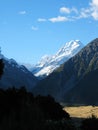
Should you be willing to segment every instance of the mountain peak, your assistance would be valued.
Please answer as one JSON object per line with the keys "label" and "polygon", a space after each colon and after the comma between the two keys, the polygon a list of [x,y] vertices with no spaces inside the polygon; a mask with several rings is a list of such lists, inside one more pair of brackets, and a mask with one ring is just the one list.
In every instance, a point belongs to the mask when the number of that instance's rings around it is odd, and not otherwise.
{"label": "mountain peak", "polygon": [[71,54],[74,49],[81,48],[85,46],[78,40],[72,40],[69,42],[65,43],[65,44],[57,53],[57,55],[61,55],[62,53]]}
{"label": "mountain peak", "polygon": [[94,105],[98,105],[98,38],[89,43],[81,50],[80,50],[78,54],[71,58],[61,66],[49,76],[44,80],[43,80],[34,88],[33,93],[38,95],[50,95],[54,97],[57,101],[62,102],[68,104],[66,103],[73,105],[71,104]]}
{"label": "mountain peak", "polygon": [[43,78],[41,77],[45,77],[51,73],[62,64],[68,60],[70,58],[80,51],[84,46],[79,40],[72,40],[69,42],[65,43],[65,44],[55,55],[49,56],[45,55],[45,56],[41,58],[40,62],[37,64],[32,68],[32,72],[34,75]]}
{"label": "mountain peak", "polygon": [[65,48],[69,47],[73,49],[74,48],[81,46],[83,46],[84,48],[84,46],[81,42],[80,40],[71,40],[71,41],[66,43],[65,46]]}
{"label": "mountain peak", "polygon": [[69,46],[78,45],[81,43],[79,40],[71,40],[71,41],[66,43],[65,46]]}
{"label": "mountain peak", "polygon": [[72,40],[68,42],[64,45],[66,46],[70,46],[79,45],[83,45],[80,40]]}

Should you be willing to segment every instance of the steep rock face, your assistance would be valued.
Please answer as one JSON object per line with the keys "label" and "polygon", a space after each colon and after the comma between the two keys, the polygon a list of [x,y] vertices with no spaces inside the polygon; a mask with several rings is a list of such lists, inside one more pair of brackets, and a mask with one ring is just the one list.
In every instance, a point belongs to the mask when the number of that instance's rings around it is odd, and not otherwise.
{"label": "steep rock face", "polygon": [[[61,102],[64,101],[64,102],[66,101],[67,103],[67,97],[68,93],[75,88],[77,84],[79,84],[85,76],[91,74],[91,72],[96,71],[97,71],[98,67],[98,38],[91,42],[85,47],[76,55],[70,59],[62,65],[56,70],[45,79],[39,83],[35,89],[32,91],[36,94],[48,95],[49,94],[53,96],[57,100]],[[71,94],[70,100],[68,100],[69,101],[70,101],[72,96]],[[78,93],[78,92],[79,91],[75,92]],[[93,80],[92,83],[93,85]],[[75,91],[77,90],[76,88]],[[74,100],[73,101],[74,103]]]}
{"label": "steep rock face", "polygon": [[4,72],[2,78],[0,80],[0,87],[5,89],[9,87],[13,87],[13,86],[18,88],[22,86],[25,86],[26,87],[28,91],[32,91],[32,89],[36,84],[38,81],[38,80],[31,72],[26,69],[27,68],[23,66],[18,64],[14,59],[9,59],[5,57],[1,54],[0,55],[0,59],[3,59],[4,65]]}
{"label": "steep rock face", "polygon": [[41,61],[37,64],[31,69],[32,72],[35,76],[43,78],[49,75],[50,74],[62,64],[66,61],[72,57],[81,50],[84,46],[79,40],[73,40],[69,42],[64,45],[55,55],[51,56],[46,56],[42,57]]}

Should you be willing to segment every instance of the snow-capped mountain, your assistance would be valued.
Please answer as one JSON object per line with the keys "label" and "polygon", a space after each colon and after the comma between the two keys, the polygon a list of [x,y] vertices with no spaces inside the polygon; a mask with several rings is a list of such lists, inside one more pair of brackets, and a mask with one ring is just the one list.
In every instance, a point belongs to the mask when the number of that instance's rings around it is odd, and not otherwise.
{"label": "snow-capped mountain", "polygon": [[4,88],[4,89],[9,87],[13,87],[14,86],[18,88],[22,86],[24,86],[28,89],[27,90],[31,91],[33,87],[37,82],[38,81],[36,77],[24,66],[23,65],[19,65],[14,59],[10,59],[6,58],[3,54],[2,55],[0,51],[0,59],[3,59],[4,65],[4,72],[1,79],[0,80],[0,87]]}
{"label": "snow-capped mountain", "polygon": [[33,90],[34,95],[42,95],[47,96],[45,95],[50,95],[55,98],[55,100],[61,103],[68,104],[73,105],[71,104],[94,105],[98,105],[98,38],[96,38],[85,46],[81,51],[73,57],[71,58],[58,68],[49,76],[45,79],[39,82],[35,88]]}
{"label": "snow-capped mountain", "polygon": [[43,78],[47,76],[51,73],[62,64],[68,60],[68,59],[72,57],[80,51],[84,46],[79,40],[72,40],[72,41],[65,43],[65,45],[54,55],[50,56],[46,56],[42,57],[39,63],[34,66],[31,70],[34,75],[38,77]]}

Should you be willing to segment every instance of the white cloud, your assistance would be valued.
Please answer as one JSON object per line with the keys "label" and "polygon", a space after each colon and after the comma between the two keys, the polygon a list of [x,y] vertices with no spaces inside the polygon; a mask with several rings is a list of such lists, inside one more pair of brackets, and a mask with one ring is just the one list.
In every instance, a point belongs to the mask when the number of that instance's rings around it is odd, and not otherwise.
{"label": "white cloud", "polygon": [[32,26],[31,29],[35,31],[39,30],[38,29],[38,27]]}
{"label": "white cloud", "polygon": [[90,2],[91,9],[92,13],[91,11],[91,16],[96,20],[98,20],[98,0],[92,0],[91,4]]}
{"label": "white cloud", "polygon": [[19,13],[20,15],[24,15],[28,12],[24,11],[20,11]]}
{"label": "white cloud", "polygon": [[[62,13],[62,16],[53,17],[49,19],[41,18],[38,19],[39,22],[42,22],[49,21],[53,23],[58,22],[74,21],[77,20],[82,19],[93,18],[94,20],[98,20],[98,0],[91,0],[91,1],[86,8],[82,8],[78,9],[75,7],[69,8],[64,6],[59,9],[59,13]],[[67,16],[64,15],[68,14],[67,15]]]}
{"label": "white cloud", "polygon": [[60,9],[60,13],[65,13],[69,14],[71,11],[69,8],[65,7],[61,7]]}
{"label": "white cloud", "polygon": [[96,20],[98,20],[98,11],[94,11],[92,14],[92,17]]}
{"label": "white cloud", "polygon": [[63,16],[57,16],[59,17],[54,17],[49,19],[49,21],[54,22],[52,23],[59,22],[64,22],[69,20],[67,17]]}
{"label": "white cloud", "polygon": [[92,0],[91,4],[97,7],[98,7],[98,0]]}
{"label": "white cloud", "polygon": [[69,14],[73,12],[77,14],[78,12],[78,11],[75,7],[69,8],[65,7],[61,7],[60,9],[60,13],[65,13]]}
{"label": "white cloud", "polygon": [[79,15],[79,18],[87,18],[91,16],[91,9],[89,8],[82,8]]}
{"label": "white cloud", "polygon": [[79,13],[77,9],[74,7],[71,9],[71,12],[75,12],[77,15]]}
{"label": "white cloud", "polygon": [[44,22],[48,21],[44,18],[38,18],[38,20],[36,21],[40,22]]}
{"label": "white cloud", "polygon": [[[98,20],[98,0],[92,0],[90,1],[92,2],[88,3],[88,7],[86,8],[81,8],[79,12],[76,8],[68,8],[64,7],[60,8],[60,13],[66,13],[70,14],[70,16],[73,20],[85,18],[90,18],[91,16],[94,20]],[[76,16],[72,16],[71,13],[74,12],[79,15]]]}
{"label": "white cloud", "polygon": [[89,4],[88,8],[81,8],[79,12],[79,14],[76,18],[75,16],[75,19],[88,18],[92,17],[94,20],[98,20],[98,0],[92,0]]}
{"label": "white cloud", "polygon": [[98,20],[98,0],[93,0],[89,3],[89,7],[87,8],[81,9],[80,14],[80,18],[86,18],[91,17],[95,20]]}

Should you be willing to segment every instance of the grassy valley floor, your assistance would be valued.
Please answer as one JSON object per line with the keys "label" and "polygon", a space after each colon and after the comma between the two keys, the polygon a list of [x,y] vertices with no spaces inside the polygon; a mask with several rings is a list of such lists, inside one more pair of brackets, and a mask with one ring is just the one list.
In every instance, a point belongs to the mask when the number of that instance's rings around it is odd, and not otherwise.
{"label": "grassy valley floor", "polygon": [[80,118],[87,118],[92,116],[93,115],[97,117],[98,119],[98,106],[80,106],[78,107],[64,107],[64,111],[65,110],[69,113],[71,117]]}
{"label": "grassy valley floor", "polygon": [[68,112],[70,115],[70,116],[72,119],[74,123],[77,128],[77,130],[80,130],[79,126],[80,127],[81,126],[81,122],[86,119],[91,117],[94,116],[97,118],[98,118],[98,106],[76,106],[78,107],[72,106],[74,107],[64,107],[64,110]]}

